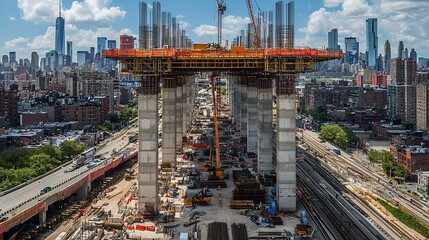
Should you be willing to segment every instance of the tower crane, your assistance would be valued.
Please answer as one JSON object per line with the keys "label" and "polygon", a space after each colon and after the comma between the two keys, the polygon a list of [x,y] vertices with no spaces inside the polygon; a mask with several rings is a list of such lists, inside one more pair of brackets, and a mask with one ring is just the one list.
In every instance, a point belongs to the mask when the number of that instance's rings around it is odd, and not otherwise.
{"label": "tower crane", "polygon": [[226,4],[224,0],[216,0],[217,4],[218,18],[218,47],[222,46],[222,16],[226,10]]}
{"label": "tower crane", "polygon": [[255,20],[253,12],[252,0],[246,0],[248,10],[250,19],[251,21],[251,25],[254,33],[253,46],[256,48],[260,48],[261,42],[259,35],[259,34],[256,27]]}

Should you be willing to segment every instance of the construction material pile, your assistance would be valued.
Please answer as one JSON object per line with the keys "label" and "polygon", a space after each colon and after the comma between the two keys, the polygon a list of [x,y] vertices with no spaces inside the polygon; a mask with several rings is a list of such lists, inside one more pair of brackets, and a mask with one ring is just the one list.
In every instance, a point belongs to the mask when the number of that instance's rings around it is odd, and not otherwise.
{"label": "construction material pile", "polygon": [[254,202],[252,203],[258,204],[262,202],[263,204],[265,201],[265,190],[261,185],[259,181],[248,181],[244,182],[237,182],[235,183],[235,187],[233,190],[233,200],[250,200]]}
{"label": "construction material pile", "polygon": [[227,225],[225,222],[214,222],[208,224],[208,232],[207,236],[208,236],[207,240],[229,240]]}

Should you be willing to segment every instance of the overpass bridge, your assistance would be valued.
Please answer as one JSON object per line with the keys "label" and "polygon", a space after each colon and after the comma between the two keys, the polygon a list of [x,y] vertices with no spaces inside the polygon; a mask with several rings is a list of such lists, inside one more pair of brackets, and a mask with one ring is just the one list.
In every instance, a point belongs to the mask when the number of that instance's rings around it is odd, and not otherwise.
{"label": "overpass bridge", "polygon": [[[72,172],[64,173],[64,169],[60,169],[53,173],[16,191],[0,197],[0,208],[8,211],[5,216],[9,219],[0,223],[0,240],[3,240],[4,234],[14,227],[23,223],[37,214],[39,214],[40,223],[46,222],[46,212],[49,206],[57,201],[62,200],[75,193],[83,199],[91,190],[91,182],[104,175],[107,171],[115,168],[124,162],[136,157],[138,153],[134,148],[128,153],[121,153],[110,160],[102,161],[96,167],[89,169],[84,166]],[[47,193],[41,195],[40,190],[47,186],[51,186],[52,190]],[[12,209],[7,207],[13,205]]]}

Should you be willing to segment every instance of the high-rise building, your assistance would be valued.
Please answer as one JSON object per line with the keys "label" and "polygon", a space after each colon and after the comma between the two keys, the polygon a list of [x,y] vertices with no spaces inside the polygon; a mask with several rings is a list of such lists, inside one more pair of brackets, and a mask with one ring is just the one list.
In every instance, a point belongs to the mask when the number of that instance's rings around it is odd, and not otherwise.
{"label": "high-rise building", "polygon": [[328,50],[337,51],[339,50],[338,39],[338,29],[336,28],[332,28],[330,32],[328,32]]}
{"label": "high-rise building", "polygon": [[384,46],[384,70],[386,73],[390,73],[390,68],[391,52],[391,46],[389,41],[387,40],[386,39]]}
{"label": "high-rise building", "polygon": [[402,58],[404,57],[403,54],[404,49],[404,45],[403,41],[399,41],[398,48],[398,58]]}
{"label": "high-rise building", "polygon": [[152,18],[152,48],[160,48],[161,46],[161,3],[157,1],[154,1],[153,3]]}
{"label": "high-rise building", "polygon": [[412,48],[410,54],[410,58],[416,62],[417,62],[417,53],[414,48]]}
{"label": "high-rise building", "polygon": [[390,62],[390,72],[392,83],[392,84],[399,85],[403,85],[405,81],[404,78],[405,78],[404,65],[404,61],[400,58],[392,58]]}
{"label": "high-rise building", "polygon": [[120,38],[120,49],[134,49],[134,36],[130,35],[121,35]]}
{"label": "high-rise building", "polygon": [[17,62],[16,57],[16,52],[9,52],[9,63],[12,63]]}
{"label": "high-rise building", "polygon": [[31,55],[31,62],[30,66],[34,68],[35,67],[39,67],[39,57],[37,53],[38,52],[32,52]]}
{"label": "high-rise building", "polygon": [[366,46],[367,50],[368,66],[372,68],[376,67],[376,59],[378,55],[378,46],[377,25],[377,18],[371,18],[366,20]]}
{"label": "high-rise building", "polygon": [[72,41],[67,41],[67,56],[73,57],[72,56],[73,49],[72,45]]}
{"label": "high-rise building", "polygon": [[285,30],[284,23],[284,19],[283,15],[284,11],[284,3],[282,0],[276,2],[276,12],[275,16],[276,20],[275,25],[275,29],[276,47],[282,48],[283,46],[284,48],[284,36]]}
{"label": "high-rise building", "polygon": [[407,85],[415,85],[416,81],[417,69],[417,65],[415,61],[409,58],[407,58],[403,60],[404,62],[404,83]]}
{"label": "high-rise building", "polygon": [[61,54],[65,54],[65,23],[64,18],[61,17],[61,0],[59,0],[59,14],[57,18],[56,17],[56,22],[55,41],[55,51],[56,51]]}
{"label": "high-rise building", "polygon": [[404,58],[409,58],[408,48],[405,48],[403,55]]}
{"label": "high-rise building", "polygon": [[18,102],[19,98],[17,92],[11,90],[7,91],[3,89],[0,89],[0,116],[3,116],[5,119],[5,125],[8,127],[17,127],[19,123],[18,106]]}
{"label": "high-rise building", "polygon": [[90,49],[89,62],[92,63],[94,62],[95,54],[95,48],[94,47],[90,47]]}
{"label": "high-rise building", "polygon": [[148,41],[147,43],[148,37],[148,33],[147,14],[147,3],[143,2],[139,2],[139,48],[145,49],[148,48]]}
{"label": "high-rise building", "polygon": [[98,63],[101,65],[99,66],[104,66],[105,64],[105,62],[103,58],[102,57],[102,52],[107,49],[106,48],[107,38],[105,37],[97,37],[97,47]]}
{"label": "high-rise building", "polygon": [[[293,49],[294,47],[294,1],[290,1],[287,5],[287,12],[286,31],[286,48]],[[338,35],[337,37],[337,43],[338,41]]]}
{"label": "high-rise building", "polygon": [[3,66],[4,66],[9,63],[9,59],[8,55],[3,55],[2,58],[2,62]]}
{"label": "high-rise building", "polygon": [[88,51],[77,51],[77,60],[78,66],[82,66],[86,64],[89,59],[89,55],[90,55]]}
{"label": "high-rise building", "polygon": [[429,129],[429,87],[428,83],[424,83],[417,86],[416,92],[416,126],[417,130],[428,131]]}
{"label": "high-rise building", "polygon": [[355,64],[358,62],[359,58],[359,43],[355,37],[346,37],[345,40],[345,61],[350,64]]}
{"label": "high-rise building", "polygon": [[117,40],[108,40],[107,43],[107,48],[110,49],[115,49],[117,48],[116,41]]}

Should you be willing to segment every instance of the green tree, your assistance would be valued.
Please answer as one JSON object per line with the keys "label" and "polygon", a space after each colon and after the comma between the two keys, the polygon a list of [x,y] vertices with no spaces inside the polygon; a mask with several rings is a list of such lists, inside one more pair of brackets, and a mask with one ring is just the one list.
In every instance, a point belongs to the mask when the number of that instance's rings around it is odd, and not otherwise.
{"label": "green tree", "polygon": [[354,133],[352,129],[348,128],[343,128],[343,129],[347,135],[348,142],[350,146],[356,146],[359,140],[359,137]]}
{"label": "green tree", "polygon": [[398,164],[396,164],[394,168],[393,172],[395,176],[396,177],[400,178],[405,179],[409,176],[409,174],[408,170],[404,167]]}
{"label": "green tree", "polygon": [[328,114],[327,113],[327,107],[325,106],[318,106],[315,111],[314,110],[311,114],[316,121],[321,122],[325,122],[327,119]]}
{"label": "green tree", "polygon": [[41,154],[32,155],[29,159],[30,164],[32,169],[35,170],[36,174],[39,175],[43,174],[55,168],[55,166],[59,165],[59,161],[55,159],[50,157],[48,154],[44,153],[39,153]]}
{"label": "green tree", "polygon": [[107,127],[104,125],[98,125],[97,128],[98,131],[107,132],[109,131]]}
{"label": "green tree", "polygon": [[322,140],[331,142],[335,144],[339,147],[346,150],[348,141],[347,139],[347,135],[341,127],[337,125],[325,125],[321,127],[321,132],[320,130],[319,138]]}
{"label": "green tree", "polygon": [[64,157],[69,159],[79,154],[85,149],[85,146],[86,145],[77,143],[75,140],[66,140],[60,144],[60,148]]}
{"label": "green tree", "polygon": [[367,153],[368,157],[368,158],[371,164],[378,163],[379,163],[381,159],[379,151],[376,150],[371,148],[370,150],[369,148],[368,155]]}
{"label": "green tree", "polygon": [[311,106],[306,106],[304,111],[309,114],[311,115],[312,114],[312,110]]}
{"label": "green tree", "polygon": [[129,107],[136,107],[138,104],[138,98],[137,96],[133,96],[130,100],[128,104]]}

